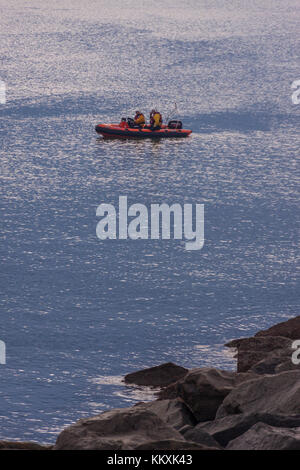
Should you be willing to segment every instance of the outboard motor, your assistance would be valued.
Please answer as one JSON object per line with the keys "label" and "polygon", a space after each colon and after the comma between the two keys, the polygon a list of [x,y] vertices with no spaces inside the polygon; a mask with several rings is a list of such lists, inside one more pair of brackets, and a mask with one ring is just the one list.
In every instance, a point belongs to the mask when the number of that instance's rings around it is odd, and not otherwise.
{"label": "outboard motor", "polygon": [[182,129],[182,121],[176,120],[172,120],[168,122],[168,128],[171,129]]}
{"label": "outboard motor", "polygon": [[134,128],[135,126],[134,119],[133,119],[129,117],[127,119],[128,126],[131,128]]}

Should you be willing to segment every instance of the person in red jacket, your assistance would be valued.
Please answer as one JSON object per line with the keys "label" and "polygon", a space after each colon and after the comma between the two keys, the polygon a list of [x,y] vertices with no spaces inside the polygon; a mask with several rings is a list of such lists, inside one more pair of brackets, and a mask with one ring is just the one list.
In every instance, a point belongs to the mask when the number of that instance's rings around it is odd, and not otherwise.
{"label": "person in red jacket", "polygon": [[123,129],[127,129],[129,127],[127,122],[126,119],[127,118],[122,118],[120,123],[119,126]]}

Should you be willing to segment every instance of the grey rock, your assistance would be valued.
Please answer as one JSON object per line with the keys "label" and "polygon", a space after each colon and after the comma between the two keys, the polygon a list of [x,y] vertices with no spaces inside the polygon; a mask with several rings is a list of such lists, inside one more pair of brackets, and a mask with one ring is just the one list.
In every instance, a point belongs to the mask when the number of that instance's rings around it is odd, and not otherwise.
{"label": "grey rock", "polygon": [[86,419],[82,419],[62,431],[58,437],[54,450],[131,450],[144,443],[154,441],[161,441],[170,440],[179,441],[184,439],[180,433],[167,424],[154,413],[150,411],[133,407],[134,408],[117,409],[103,413],[94,417]]}
{"label": "grey rock", "polygon": [[216,418],[221,418],[230,415],[256,413],[260,412],[264,413],[293,415],[294,414],[300,414],[300,371],[289,371],[278,374],[262,376],[258,378],[242,383],[232,390],[224,400],[217,412]]}
{"label": "grey rock", "polygon": [[148,410],[154,413],[158,416],[168,424],[178,430],[184,426],[188,425],[193,427],[196,423],[196,420],[193,414],[184,402],[180,398],[169,400],[157,400],[152,402],[139,404],[135,406],[143,409]]}
{"label": "grey rock", "polygon": [[254,425],[259,422],[261,422],[276,427],[283,427],[287,428],[300,427],[300,414],[292,416],[280,415],[274,415],[266,413],[252,413],[250,414],[244,414],[232,415],[204,423],[199,423],[194,429],[194,433],[200,431],[209,433],[220,445],[224,447],[231,441],[247,431]]}
{"label": "grey rock", "polygon": [[247,380],[250,380],[257,376],[253,373],[245,374],[240,374],[233,372],[209,368],[203,368],[199,369],[194,369],[188,372],[184,378],[164,389],[159,394],[160,399],[171,399],[179,396],[187,405],[191,410],[198,422],[212,420],[215,418],[216,412],[226,396],[239,384]]}
{"label": "grey rock", "polygon": [[290,339],[283,337],[264,336],[260,337],[253,337],[234,340],[226,344],[227,347],[236,348],[237,350],[237,372],[246,372],[250,370],[263,374],[264,373],[275,373],[275,367],[282,362],[286,360],[287,357],[291,357],[293,351],[291,347],[292,343]]}
{"label": "grey rock", "polygon": [[298,316],[277,324],[266,330],[263,330],[254,335],[258,337],[265,336],[279,336],[289,338],[293,340],[297,340],[300,339],[300,316]]}
{"label": "grey rock", "polygon": [[[165,441],[158,441],[148,442],[139,446],[134,449],[137,450],[211,450],[219,450],[216,446],[216,448],[195,443],[196,442],[183,441],[167,440]],[[183,456],[186,460],[187,456]],[[181,455],[177,458],[180,459]]]}
{"label": "grey rock", "polygon": [[300,428],[295,428],[291,429],[274,427],[264,423],[258,423],[253,426],[245,433],[230,442],[226,448],[229,450],[300,450]]}
{"label": "grey rock", "polygon": [[[299,364],[297,365],[293,363],[290,356],[285,360],[282,359],[275,367],[275,372],[276,374],[284,371],[296,370],[300,370],[300,366]],[[294,353],[294,350],[293,351]]]}
{"label": "grey rock", "polygon": [[184,435],[188,430],[194,429],[193,428],[194,426],[186,425],[184,426],[178,430],[184,437]]}
{"label": "grey rock", "polygon": [[143,386],[162,387],[166,386],[176,381],[185,376],[188,370],[184,368],[170,362],[135,372],[126,375],[124,378],[125,383],[139,385]]}
{"label": "grey rock", "polygon": [[191,441],[204,445],[209,446],[207,447],[221,448],[221,447],[217,441],[208,433],[196,427],[190,430],[189,430],[184,434],[184,438],[189,441]]}
{"label": "grey rock", "polygon": [[286,348],[279,349],[273,352],[266,354],[266,357],[251,367],[250,371],[260,375],[267,374],[274,374],[279,373],[284,371],[295,370],[300,370],[299,365],[293,364],[292,359],[292,355],[294,351],[291,346]]}

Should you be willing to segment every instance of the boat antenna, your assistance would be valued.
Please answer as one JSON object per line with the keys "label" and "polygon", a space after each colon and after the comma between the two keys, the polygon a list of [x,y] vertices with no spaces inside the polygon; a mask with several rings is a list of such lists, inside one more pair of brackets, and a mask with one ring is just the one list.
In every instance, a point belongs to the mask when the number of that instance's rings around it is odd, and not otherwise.
{"label": "boat antenna", "polygon": [[172,109],[168,114],[166,121],[167,122],[169,121],[170,117],[172,117],[174,114],[177,115],[178,110],[176,101],[174,104],[175,104],[174,110]]}

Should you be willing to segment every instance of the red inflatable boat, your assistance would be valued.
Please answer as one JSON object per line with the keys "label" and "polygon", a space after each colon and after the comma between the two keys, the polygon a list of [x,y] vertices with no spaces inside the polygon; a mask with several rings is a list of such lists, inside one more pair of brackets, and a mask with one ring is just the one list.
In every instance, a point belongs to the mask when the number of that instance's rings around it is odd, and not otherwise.
{"label": "red inflatable boat", "polygon": [[164,126],[159,130],[154,131],[147,127],[143,128],[129,127],[121,127],[120,124],[100,124],[96,125],[95,129],[97,133],[101,134],[105,138],[139,138],[137,139],[146,138],[150,138],[154,139],[161,138],[184,138],[189,136],[193,132],[190,130],[182,129],[182,125],[181,121],[170,121],[168,126]]}

